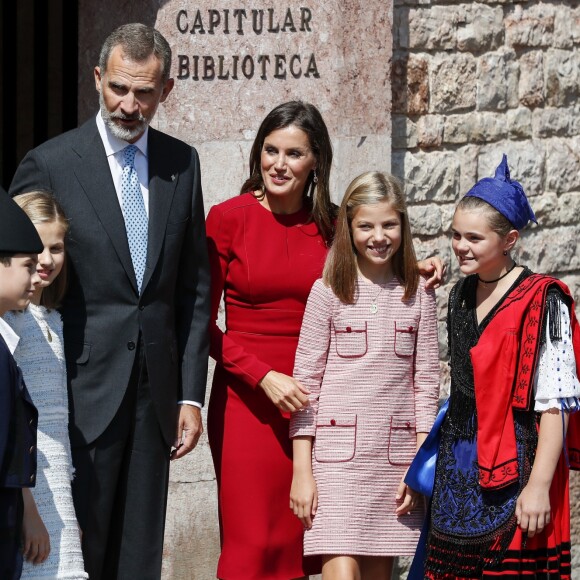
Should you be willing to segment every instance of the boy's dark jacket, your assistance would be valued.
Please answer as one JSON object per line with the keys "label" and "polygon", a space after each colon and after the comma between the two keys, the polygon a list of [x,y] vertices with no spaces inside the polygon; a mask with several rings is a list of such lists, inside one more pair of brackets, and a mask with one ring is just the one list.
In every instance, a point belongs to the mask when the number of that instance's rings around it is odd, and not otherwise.
{"label": "boy's dark jacket", "polygon": [[36,447],[38,414],[24,383],[21,372],[4,340],[0,334],[0,578],[13,578],[11,571],[20,566],[16,559],[22,560],[19,545],[20,539],[21,519],[16,514],[21,514],[22,488],[34,486],[36,481],[37,456]]}

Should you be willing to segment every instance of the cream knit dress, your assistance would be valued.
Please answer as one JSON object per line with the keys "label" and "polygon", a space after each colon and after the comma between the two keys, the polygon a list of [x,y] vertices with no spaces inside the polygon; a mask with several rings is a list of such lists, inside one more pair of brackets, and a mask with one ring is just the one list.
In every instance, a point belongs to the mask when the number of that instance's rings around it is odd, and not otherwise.
{"label": "cream knit dress", "polygon": [[31,490],[41,517],[50,536],[51,549],[49,557],[44,563],[35,565],[25,561],[22,575],[23,579],[84,579],[89,577],[84,569],[79,533],[71,493],[71,481],[73,473],[68,430],[68,400],[63,345],[61,315],[55,310],[48,311],[45,307],[30,304],[26,311],[17,313],[7,313],[4,318],[21,338],[13,355],[21,369],[32,399],[39,412],[37,451],[38,462],[36,486]]}
{"label": "cream knit dress", "polygon": [[319,495],[319,505],[311,529],[305,532],[304,554],[336,554],[390,556],[414,554],[424,515],[421,508],[401,517],[395,516],[397,488],[416,451],[416,432],[429,432],[436,413],[439,390],[439,367],[436,311],[434,291],[425,291],[422,279],[418,291],[410,300],[402,302],[403,288],[395,278],[382,287],[358,278],[356,304],[344,305],[320,279],[314,285],[308,300],[295,361],[294,376],[310,390],[310,405],[292,416],[290,436],[314,435],[312,462]]}

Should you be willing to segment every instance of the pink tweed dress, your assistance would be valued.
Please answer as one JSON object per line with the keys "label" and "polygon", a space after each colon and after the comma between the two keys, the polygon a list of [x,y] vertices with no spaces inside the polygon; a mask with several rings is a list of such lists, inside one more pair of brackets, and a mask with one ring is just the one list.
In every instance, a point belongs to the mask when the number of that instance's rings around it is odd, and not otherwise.
{"label": "pink tweed dress", "polygon": [[434,291],[425,291],[423,279],[416,294],[409,301],[402,301],[403,288],[395,278],[381,287],[359,278],[355,305],[344,305],[320,279],[314,284],[307,303],[295,361],[294,376],[310,390],[310,405],[292,416],[290,436],[314,436],[312,462],[320,503],[311,528],[305,532],[304,554],[339,554],[381,556],[413,555],[425,515],[419,508],[401,517],[395,516],[397,488],[416,451],[416,432],[429,432],[436,413],[439,390],[439,369],[436,306]]}

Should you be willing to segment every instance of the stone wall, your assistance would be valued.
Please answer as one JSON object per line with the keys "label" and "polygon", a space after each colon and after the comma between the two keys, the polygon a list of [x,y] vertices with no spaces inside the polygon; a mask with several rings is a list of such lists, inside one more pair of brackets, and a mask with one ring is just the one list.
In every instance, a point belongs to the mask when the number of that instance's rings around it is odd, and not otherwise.
{"label": "stone wall", "polygon": [[[580,297],[580,256],[577,251],[580,226],[580,5],[575,1],[484,0],[476,3],[441,0],[394,0],[393,95],[393,172],[404,179],[419,255],[440,254],[451,267],[447,285],[438,293],[440,312],[440,342],[442,361],[447,357],[445,317],[447,293],[459,276],[450,248],[449,231],[455,202],[480,178],[491,175],[505,151],[514,177],[522,183],[540,224],[525,230],[515,258],[535,271],[553,273],[570,285],[577,301]],[[580,483],[573,473],[573,544],[580,540]],[[443,392],[448,388],[447,365],[442,362]],[[580,548],[572,549],[580,564]]]}

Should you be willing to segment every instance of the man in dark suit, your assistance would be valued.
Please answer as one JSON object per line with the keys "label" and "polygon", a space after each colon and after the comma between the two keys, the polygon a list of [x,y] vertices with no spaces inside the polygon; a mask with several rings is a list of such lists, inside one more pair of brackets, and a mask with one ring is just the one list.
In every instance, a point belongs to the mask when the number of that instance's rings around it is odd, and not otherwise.
{"label": "man in dark suit", "polygon": [[40,187],[51,189],[62,204],[71,224],[66,248],[71,262],[70,287],[62,308],[71,408],[71,437],[76,475],[72,486],[77,514],[82,531],[85,566],[92,580],[160,578],[170,450],[173,458],[180,458],[194,447],[202,431],[200,409],[204,399],[208,360],[209,278],[198,155],[193,148],[148,126],[160,103],[165,101],[173,86],[170,74],[171,50],[161,33],[142,24],[129,24],[116,29],[105,41],[94,75],[100,98],[100,113],[79,128],[49,141],[29,152],[18,169],[10,189],[11,195]]}

